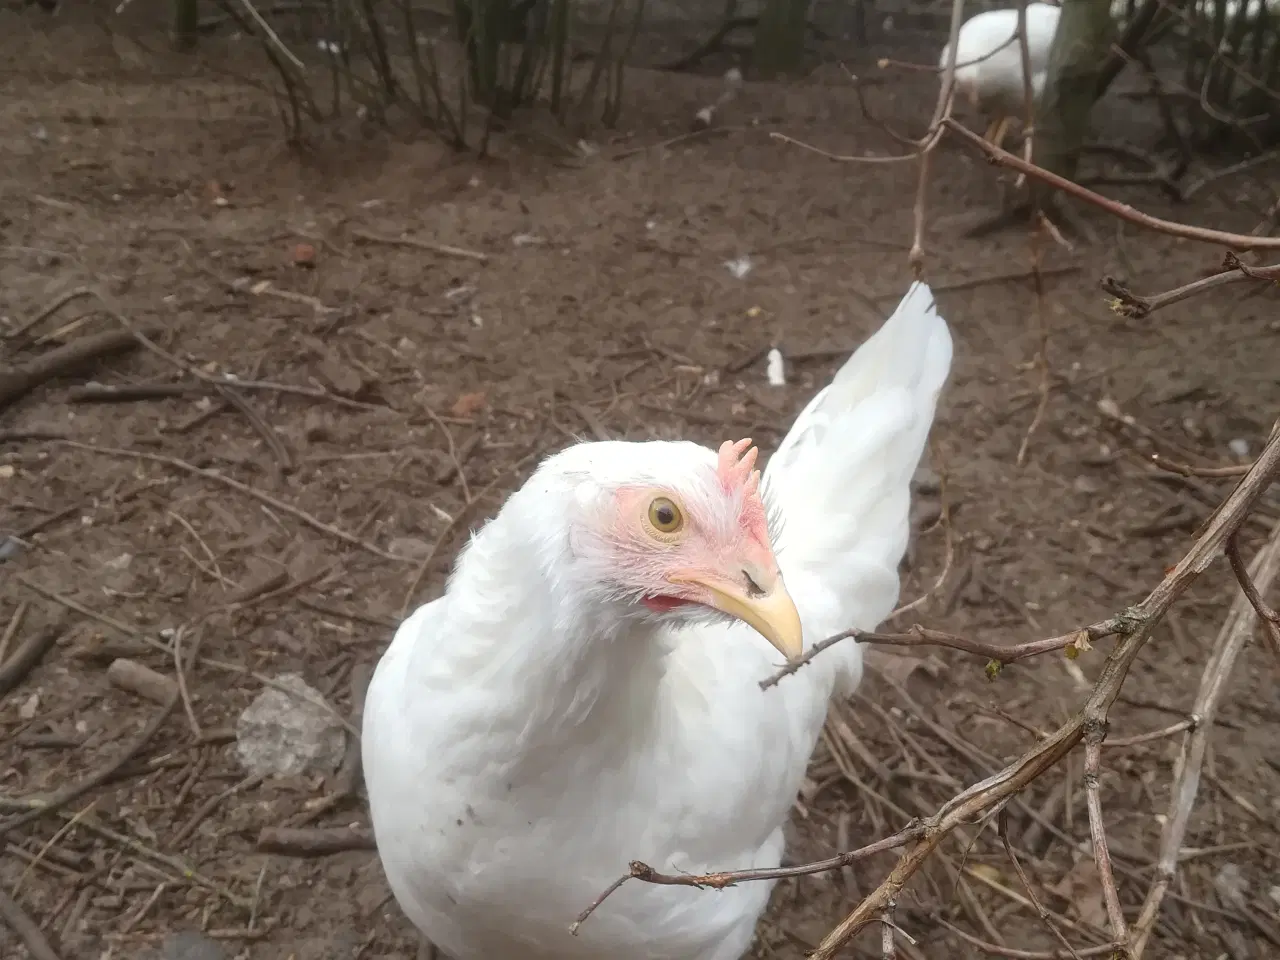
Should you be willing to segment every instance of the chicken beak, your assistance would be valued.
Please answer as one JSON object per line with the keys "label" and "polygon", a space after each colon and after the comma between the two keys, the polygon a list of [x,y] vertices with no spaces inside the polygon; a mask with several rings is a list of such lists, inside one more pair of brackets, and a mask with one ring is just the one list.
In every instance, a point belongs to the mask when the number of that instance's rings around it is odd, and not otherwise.
{"label": "chicken beak", "polygon": [[762,577],[750,577],[751,584],[759,584],[763,592],[747,589],[747,582],[740,584],[718,578],[690,576],[681,579],[688,583],[700,586],[709,592],[711,606],[747,624],[753,628],[790,661],[799,657],[803,649],[803,633],[799,614],[780,576],[775,574],[767,584],[761,583]]}

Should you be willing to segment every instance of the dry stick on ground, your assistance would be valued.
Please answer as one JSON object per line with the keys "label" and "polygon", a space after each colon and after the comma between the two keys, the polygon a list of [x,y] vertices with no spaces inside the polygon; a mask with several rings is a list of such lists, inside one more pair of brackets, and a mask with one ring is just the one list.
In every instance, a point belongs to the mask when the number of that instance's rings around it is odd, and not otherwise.
{"label": "dry stick on ground", "polygon": [[[97,771],[74,783],[68,785],[42,800],[33,799],[28,802],[30,810],[4,821],[0,821],[0,838],[17,828],[58,810],[109,780],[134,759],[139,752],[150,742],[176,706],[180,698],[179,690],[175,689],[170,697],[139,734],[122,749],[119,755]],[[200,641],[204,635],[201,631],[187,656],[189,664],[197,657]]]}
{"label": "dry stick on ground", "polygon": [[[3,633],[0,637],[0,666],[5,663],[11,643],[24,622],[30,604],[24,600],[19,603],[11,617]],[[19,539],[27,539],[25,535],[19,534]]]}
{"label": "dry stick on ground", "polygon": [[76,299],[93,295],[94,291],[88,287],[78,287],[63,293],[58,296],[44,308],[37,312],[34,316],[6,334],[6,339],[17,339],[27,333],[46,319],[54,314],[67,304]]}
{"label": "dry stick on ground", "polygon": [[50,626],[35,633],[15,651],[11,657],[0,664],[0,698],[19,685],[44,656],[55,644],[62,631],[58,626]]}
{"label": "dry stick on ground", "polygon": [[[872,846],[877,852],[908,844],[892,872],[824,940],[810,956],[811,960],[832,960],[845,943],[879,917],[947,836],[964,824],[971,823],[1007,802],[1074,749],[1091,729],[1105,729],[1109,710],[1119,695],[1130,668],[1169,608],[1217,557],[1280,471],[1280,434],[1274,433],[1248,474],[1219,507],[1191,549],[1142,602],[1104,624],[1106,633],[1121,637],[1084,704],[1072,718],[1017,760],[951,799],[929,817],[914,822],[898,834]],[[641,862],[633,861],[630,870],[591,904],[570,929],[574,928],[627,879],[636,879],[659,884],[722,887],[745,881],[834,870],[867,854],[870,847],[817,863],[777,869],[726,872],[697,876],[660,874]],[[1097,864],[1101,878],[1111,878],[1110,860]],[[966,641],[945,634],[947,646],[963,649]],[[1094,850],[1096,861],[1108,857],[1105,847],[1099,844]],[[1055,638],[1045,647],[1050,650],[1066,646],[1062,638]],[[989,646],[969,642],[970,649]],[[1082,632],[1087,640],[1090,627]],[[910,638],[918,643],[919,633]]]}
{"label": "dry stick on ground", "polygon": [[1172,802],[1163,829],[1155,882],[1148,893],[1134,927],[1131,956],[1136,960],[1141,957],[1156,921],[1162,900],[1176,872],[1183,840],[1198,791],[1201,770],[1215,713],[1237,656],[1251,637],[1254,617],[1259,613],[1251,598],[1268,589],[1280,571],[1280,527],[1278,523],[1267,545],[1260,551],[1249,571],[1244,569],[1234,545],[1235,533],[1228,537],[1226,548],[1243,591],[1236,599],[1216,640],[1213,652],[1205,669],[1192,711],[1196,724],[1184,736],[1181,753],[1176,768],[1179,772],[1171,790]]}
{"label": "dry stick on ground", "polygon": [[299,857],[319,857],[346,851],[376,849],[372,833],[366,828],[356,826],[333,828],[298,829],[272,827],[262,828],[255,848],[260,852]]}
{"label": "dry stick on ground", "polygon": [[1225,478],[1244,476],[1250,468],[1250,464],[1244,464],[1221,467],[1202,467],[1185,464],[1170,460],[1158,454],[1151,454],[1151,463],[1159,469],[1186,477]]}
{"label": "dry stick on ground", "polygon": [[295,467],[291,454],[275,430],[268,425],[253,407],[229,385],[225,378],[221,381],[212,377],[156,344],[112,303],[103,292],[93,290],[93,295],[101,303],[108,315],[136,339],[139,344],[183,372],[209,385],[213,392],[240,412],[262,439],[275,458],[280,476],[292,473]]}
{"label": "dry stick on ground", "polygon": [[33,960],[59,960],[58,956],[38,926],[22,908],[4,892],[0,890],[0,920],[13,931],[15,937],[25,945]]}
{"label": "dry stick on ground", "polygon": [[79,371],[105,357],[135,349],[138,345],[133,335],[125,331],[109,331],[104,333],[82,337],[50,351],[24,364],[0,373],[0,410],[4,409],[38,386],[52,379]]}
{"label": "dry stick on ground", "polygon": [[1123,220],[1154,231],[1199,242],[1221,245],[1238,251],[1268,249],[1280,249],[1280,237],[1270,237],[1233,233],[1166,220],[1143,213],[1130,206],[1103,196],[1076,183],[1020,158],[986,141],[953,119],[947,118],[942,122],[945,127],[985,153],[995,165],[1005,166],[1040,180],[1055,189],[1100,208]]}
{"label": "dry stick on ground", "polygon": [[411,562],[403,557],[386,551],[343,530],[322,521],[298,507],[263,492],[247,484],[212,470],[201,468],[179,458],[137,450],[100,446],[64,438],[50,438],[51,442],[97,454],[121,458],[134,458],[164,465],[221,484],[255,499],[273,508],[289,515],[320,532],[371,553],[381,558],[399,563]]}
{"label": "dry stick on ground", "polygon": [[354,238],[368,242],[419,249],[449,257],[487,263],[490,258],[487,254],[459,247],[422,240],[406,236],[392,237],[381,235],[360,229],[350,231]]}

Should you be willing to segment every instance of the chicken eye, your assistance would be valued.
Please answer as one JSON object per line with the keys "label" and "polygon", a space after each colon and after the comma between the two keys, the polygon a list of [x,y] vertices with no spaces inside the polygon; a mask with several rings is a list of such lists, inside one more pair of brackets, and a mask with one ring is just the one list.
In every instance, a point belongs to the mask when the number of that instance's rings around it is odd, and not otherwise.
{"label": "chicken eye", "polygon": [[651,502],[648,512],[648,518],[651,525],[658,531],[665,534],[672,534],[677,532],[683,527],[683,516],[679,508],[671,499],[664,497],[658,497]]}

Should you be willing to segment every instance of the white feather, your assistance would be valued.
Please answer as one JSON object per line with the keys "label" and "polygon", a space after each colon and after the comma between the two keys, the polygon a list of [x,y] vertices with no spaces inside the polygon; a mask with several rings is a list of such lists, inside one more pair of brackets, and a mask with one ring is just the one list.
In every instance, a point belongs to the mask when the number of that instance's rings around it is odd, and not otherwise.
{"label": "white feather", "polygon": [[[748,949],[772,884],[750,883],[720,891],[626,883],[571,937],[568,924],[635,858],[667,872],[777,866],[783,853],[782,830],[836,685],[855,683],[862,663],[856,644],[838,645],[772,689],[758,687],[779,666],[777,653],[749,626],[716,621],[678,630],[629,614],[631,598],[592,593],[592,552],[569,536],[565,519],[610,485],[700,476],[715,468],[715,453],[694,443],[581,443],[549,458],[462,553],[444,596],[418,609],[402,624],[377,668],[367,697],[362,744],[372,821],[383,866],[399,904],[417,927],[454,960],[587,960],[736,960]],[[765,472],[766,495],[783,522],[772,529],[778,561],[804,624],[806,647],[842,627],[875,627],[898,599],[898,564],[907,540],[909,488],[950,363],[952,340],[926,286],[916,282],[889,321],[854,355],[803,412]]]}

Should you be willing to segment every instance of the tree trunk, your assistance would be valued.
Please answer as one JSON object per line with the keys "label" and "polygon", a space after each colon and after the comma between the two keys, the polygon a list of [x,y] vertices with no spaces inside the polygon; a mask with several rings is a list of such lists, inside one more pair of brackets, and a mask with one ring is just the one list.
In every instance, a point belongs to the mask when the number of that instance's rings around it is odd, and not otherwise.
{"label": "tree trunk", "polygon": [[[1051,52],[1045,89],[1037,105],[1035,121],[1034,161],[1039,165],[1066,178],[1074,180],[1083,143],[1088,132],[1091,111],[1096,100],[1100,76],[1116,29],[1111,17],[1109,0],[1062,0],[1062,14]],[[1032,181],[1032,189],[1046,195],[1037,182]]]}
{"label": "tree trunk", "polygon": [[753,49],[753,64],[761,77],[770,78],[782,73],[797,70],[803,59],[808,13],[811,0],[765,0],[756,28]]}
{"label": "tree trunk", "polygon": [[196,48],[199,26],[199,15],[198,0],[172,0],[171,44],[175,50],[184,52]]}

